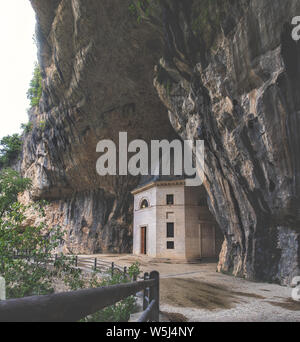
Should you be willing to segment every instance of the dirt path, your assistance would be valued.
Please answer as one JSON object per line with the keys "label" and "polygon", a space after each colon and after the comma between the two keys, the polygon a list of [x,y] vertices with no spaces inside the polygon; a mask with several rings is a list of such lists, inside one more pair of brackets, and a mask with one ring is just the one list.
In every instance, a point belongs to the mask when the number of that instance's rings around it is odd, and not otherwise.
{"label": "dirt path", "polygon": [[114,262],[121,266],[129,266],[136,261],[140,262],[142,271],[146,272],[157,270],[160,274],[161,311],[165,313],[171,320],[196,322],[207,321],[218,321],[222,322],[231,321],[248,321],[252,322],[259,321],[271,321],[300,322],[300,303],[293,302],[291,299],[291,289],[277,285],[261,283],[255,283],[222,274],[216,272],[216,264],[210,263],[195,264],[177,263],[167,259],[163,261],[146,257],[142,258],[130,255],[100,255],[94,256],[107,261]]}

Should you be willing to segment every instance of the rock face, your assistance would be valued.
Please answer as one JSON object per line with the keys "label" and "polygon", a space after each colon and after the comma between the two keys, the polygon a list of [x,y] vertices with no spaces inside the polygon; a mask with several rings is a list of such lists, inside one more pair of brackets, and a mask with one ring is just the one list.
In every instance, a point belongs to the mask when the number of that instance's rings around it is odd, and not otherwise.
{"label": "rock face", "polygon": [[[191,1],[189,6],[179,1],[164,1],[160,8],[154,6],[148,11],[141,12],[145,19],[160,27],[166,42],[165,57],[160,61],[154,83],[161,99],[168,109],[170,120],[175,130],[185,139],[204,139],[206,146],[206,178],[205,185],[209,198],[210,207],[225,235],[225,240],[218,267],[220,271],[251,279],[288,283],[294,275],[299,274],[300,256],[300,162],[299,158],[300,138],[298,133],[300,126],[300,100],[299,96],[300,82],[300,45],[291,38],[292,28],[290,24],[293,17],[300,13],[300,2],[290,0],[288,6],[280,0],[252,0],[248,1]],[[157,13],[161,13],[161,20],[154,20],[153,16],[157,18]],[[207,23],[205,28],[198,23]]]}
{"label": "rock face", "polygon": [[44,93],[39,109],[30,115],[35,128],[25,139],[22,168],[24,174],[34,179],[33,198],[45,198],[51,201],[48,211],[49,223],[60,223],[68,230],[67,249],[73,252],[126,252],[131,250],[132,199],[129,192],[137,183],[139,179],[128,177],[101,178],[96,173],[96,144],[101,139],[117,140],[119,131],[128,131],[130,140],[136,138],[150,139],[173,138],[176,133],[184,139],[204,139],[206,146],[205,184],[211,210],[223,231],[225,239],[217,270],[250,279],[286,283],[300,271],[300,198],[299,120],[300,108],[300,47],[291,37],[292,28],[290,24],[293,17],[300,14],[300,1],[290,0],[288,6],[281,0],[164,0],[160,1],[94,0],[30,0],[37,14],[40,63],[42,68]]}
{"label": "rock face", "polygon": [[32,0],[32,5],[37,15],[37,35],[39,42],[39,58],[43,79],[43,97],[38,108],[30,114],[34,129],[25,139],[23,154],[22,173],[33,180],[34,187],[31,194],[34,199],[45,199],[51,202],[47,210],[49,224],[60,224],[67,230],[66,250],[75,253],[112,252],[130,252],[132,247],[132,198],[130,192],[140,181],[135,177],[100,177],[96,172],[96,162],[100,155],[96,151],[97,142],[104,139],[112,139],[117,145],[119,132],[128,132],[128,141],[140,138],[148,141],[153,138],[172,138],[176,135],[168,119],[167,112],[158,99],[152,84],[155,63],[159,58],[163,41],[154,30],[139,25],[129,10],[130,1],[108,0],[48,0],[44,1]]}

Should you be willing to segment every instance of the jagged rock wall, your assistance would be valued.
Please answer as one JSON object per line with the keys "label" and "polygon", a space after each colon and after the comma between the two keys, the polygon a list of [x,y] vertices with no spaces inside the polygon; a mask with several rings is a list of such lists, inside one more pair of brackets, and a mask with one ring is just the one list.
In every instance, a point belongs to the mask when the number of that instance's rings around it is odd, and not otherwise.
{"label": "jagged rock wall", "polygon": [[[107,138],[117,140],[118,131],[129,131],[129,139],[141,137],[146,139],[174,137],[169,123],[182,138],[204,139],[206,146],[206,186],[210,207],[225,236],[218,270],[250,279],[287,283],[293,275],[299,273],[300,254],[299,221],[299,115],[300,109],[299,82],[300,78],[299,45],[291,39],[291,18],[300,14],[300,1],[289,0],[289,4],[281,0],[178,0],[142,1],[134,0],[138,10],[129,12],[128,8],[132,1],[122,0],[31,0],[37,15],[44,94],[38,111],[31,114],[35,130],[26,138],[22,170],[34,179],[33,198],[49,198],[52,202],[47,214],[50,222],[61,222],[68,230],[67,247],[74,252],[113,251],[130,251],[131,218],[132,212],[129,190],[135,186],[137,179],[119,177],[103,179],[95,174],[95,145],[101,139]],[[169,111],[169,120],[152,86],[152,79],[161,101]]]}
{"label": "jagged rock wall", "polygon": [[152,139],[172,138],[176,135],[168,120],[167,112],[158,99],[152,84],[155,63],[159,58],[163,42],[160,36],[151,28],[140,26],[129,10],[130,1],[108,0],[31,0],[32,5],[37,15],[37,36],[39,43],[39,58],[43,79],[43,96],[39,107],[31,111],[30,118],[33,123],[33,131],[25,137],[23,153],[22,173],[33,180],[33,189],[30,196],[34,199],[46,199],[51,202],[47,209],[47,224],[61,224],[67,231],[65,250],[75,253],[112,252],[130,252],[132,243],[132,198],[130,192],[138,183],[139,179],[131,177],[100,177],[96,172],[96,162],[100,155],[96,153],[97,143],[103,139],[112,139],[117,145],[119,132],[128,132],[128,141],[140,138],[148,141]]}
{"label": "jagged rock wall", "polygon": [[206,146],[205,186],[209,197],[210,207],[226,237],[217,270],[250,279],[288,283],[294,275],[299,274],[300,256],[300,187],[299,131],[300,99],[300,46],[291,37],[292,28],[290,24],[293,17],[300,13],[300,2],[296,0],[287,3],[279,0],[214,1],[196,0],[188,3],[174,0],[144,7],[140,12],[146,23],[156,26],[164,35],[166,48],[164,56],[156,70],[154,84],[162,101],[168,107],[170,120],[175,130],[185,139],[204,139]]}

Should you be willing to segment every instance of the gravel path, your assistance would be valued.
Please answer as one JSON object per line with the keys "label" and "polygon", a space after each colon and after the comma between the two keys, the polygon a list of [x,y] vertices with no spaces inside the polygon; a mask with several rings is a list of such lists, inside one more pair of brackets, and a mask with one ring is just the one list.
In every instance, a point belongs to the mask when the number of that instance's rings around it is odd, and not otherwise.
{"label": "gravel path", "polygon": [[[182,290],[181,297],[177,297],[181,294],[176,292],[176,297],[180,299],[179,303],[173,298],[162,298],[161,310],[165,312],[181,314],[187,318],[187,321],[194,322],[281,322],[300,322],[300,303],[293,302],[291,299],[291,288],[283,287],[277,285],[250,283],[241,279],[236,279],[226,276],[219,275],[221,277],[214,277],[214,282],[209,275],[205,281],[202,277],[187,278],[186,282],[191,283],[191,287],[185,286]],[[163,287],[167,287],[169,291],[173,292],[174,286],[176,289],[176,281],[183,280],[179,278],[174,278],[169,280]],[[185,297],[190,301],[190,305],[183,307]],[[189,294],[185,290],[189,289]],[[214,288],[210,288],[213,284]]]}

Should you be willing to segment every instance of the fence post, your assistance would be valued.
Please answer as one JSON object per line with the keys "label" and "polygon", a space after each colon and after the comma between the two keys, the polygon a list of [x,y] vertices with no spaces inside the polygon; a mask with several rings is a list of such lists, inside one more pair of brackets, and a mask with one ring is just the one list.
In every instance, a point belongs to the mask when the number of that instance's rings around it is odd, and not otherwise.
{"label": "fence post", "polygon": [[112,262],[112,278],[114,275],[114,262]]}
{"label": "fence post", "polygon": [[94,271],[97,271],[97,258],[95,258],[94,263]]}
{"label": "fence post", "polygon": [[78,256],[76,254],[75,261],[75,267],[78,267]]}
{"label": "fence post", "polygon": [[[143,310],[145,311],[150,303],[149,304],[150,294],[149,288],[145,288],[143,292]],[[146,272],[144,275],[144,280],[148,280],[149,278],[149,273]]]}
{"label": "fence post", "polygon": [[6,300],[6,287],[5,280],[4,278],[0,276],[0,301],[2,300]]}
{"label": "fence post", "polygon": [[155,306],[153,311],[152,320],[156,322],[159,322],[159,314],[160,306],[159,299],[160,301],[159,294],[159,273],[156,271],[154,271],[150,273],[150,279],[154,279],[155,281],[155,286],[150,288],[149,304],[153,301],[151,300],[155,300]]}
{"label": "fence post", "polygon": [[124,270],[124,279],[126,277],[127,273],[127,267],[125,265]]}

